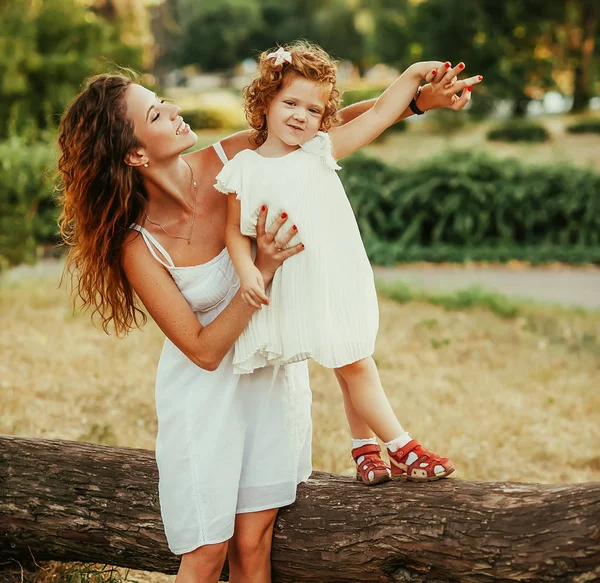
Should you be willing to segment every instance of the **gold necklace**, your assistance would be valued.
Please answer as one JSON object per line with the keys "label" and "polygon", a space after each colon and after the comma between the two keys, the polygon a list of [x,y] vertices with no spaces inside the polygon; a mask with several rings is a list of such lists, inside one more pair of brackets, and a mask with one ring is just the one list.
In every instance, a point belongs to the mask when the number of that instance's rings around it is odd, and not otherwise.
{"label": "gold necklace", "polygon": [[170,233],[160,224],[151,220],[148,216],[146,210],[144,213],[147,220],[151,223],[157,226],[168,236],[172,238],[186,240],[189,246],[191,243],[191,239],[195,222],[196,214],[197,192],[197,183],[194,177],[193,169],[191,167],[188,162],[184,158],[184,161],[190,170],[191,174],[191,179],[193,191],[193,212],[192,221],[189,233],[190,234],[186,237],[174,235]]}

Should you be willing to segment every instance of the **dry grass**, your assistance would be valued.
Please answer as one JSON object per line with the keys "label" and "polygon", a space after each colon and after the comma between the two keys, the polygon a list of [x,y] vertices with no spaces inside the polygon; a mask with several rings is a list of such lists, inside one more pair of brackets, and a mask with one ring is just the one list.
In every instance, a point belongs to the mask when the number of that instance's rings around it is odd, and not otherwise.
{"label": "dry grass", "polygon": [[[401,304],[381,299],[381,325],[376,356],[386,390],[404,426],[428,447],[451,457],[457,466],[457,478],[476,480],[512,480],[540,482],[600,481],[600,316],[546,308],[523,308],[522,316],[505,320],[482,308],[465,311],[449,311],[424,303]],[[153,395],[154,373],[162,342],[161,332],[152,324],[122,340],[107,336],[92,326],[86,316],[72,314],[65,290],[57,290],[54,278],[0,285],[0,317],[4,327],[0,343],[0,434],[80,440],[153,449],[156,429]],[[352,475],[348,433],[339,390],[330,371],[311,365],[314,429],[314,468]],[[159,583],[172,582],[174,577],[130,572],[129,579]],[[35,583],[57,581],[59,566],[49,568]]]}

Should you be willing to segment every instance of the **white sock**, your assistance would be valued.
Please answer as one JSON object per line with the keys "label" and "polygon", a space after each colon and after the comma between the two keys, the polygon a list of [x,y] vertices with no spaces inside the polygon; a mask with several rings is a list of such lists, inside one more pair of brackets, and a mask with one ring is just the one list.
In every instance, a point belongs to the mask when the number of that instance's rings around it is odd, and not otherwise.
{"label": "white sock", "polygon": [[377,441],[376,437],[371,437],[373,438],[363,439],[358,439],[352,438],[352,449],[354,449],[370,444],[376,445]]}
{"label": "white sock", "polygon": [[411,436],[405,431],[404,433],[389,442],[384,443],[390,451],[394,452],[403,447],[412,440]]}

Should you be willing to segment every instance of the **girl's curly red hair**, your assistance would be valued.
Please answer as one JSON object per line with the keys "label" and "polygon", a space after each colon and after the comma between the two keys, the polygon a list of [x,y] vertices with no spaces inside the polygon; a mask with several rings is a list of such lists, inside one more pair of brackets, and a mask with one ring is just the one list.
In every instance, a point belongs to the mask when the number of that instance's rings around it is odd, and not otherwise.
{"label": "girl's curly red hair", "polygon": [[266,57],[272,51],[264,51],[259,58],[259,71],[257,76],[250,85],[243,90],[244,105],[247,121],[254,130],[253,141],[258,146],[265,142],[268,132],[266,114],[269,106],[274,96],[284,85],[286,81],[293,75],[301,76],[318,83],[331,84],[332,88],[328,99],[320,126],[321,130],[326,131],[339,122],[337,113],[340,103],[340,94],[336,86],[337,62],[325,51],[316,44],[305,41],[299,41],[282,47],[291,54],[292,62],[284,61],[282,65],[275,65],[274,59]]}

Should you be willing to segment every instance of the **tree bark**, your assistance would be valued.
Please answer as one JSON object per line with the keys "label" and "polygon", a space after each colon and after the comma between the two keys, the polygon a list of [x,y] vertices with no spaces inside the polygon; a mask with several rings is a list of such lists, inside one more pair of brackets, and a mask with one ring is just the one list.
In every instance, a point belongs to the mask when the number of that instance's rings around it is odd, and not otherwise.
{"label": "tree bark", "polygon": [[580,5],[580,25],[581,36],[575,50],[577,57],[574,73],[574,96],[571,113],[575,113],[583,111],[587,108],[590,97],[591,77],[591,69],[595,45],[595,39],[598,15],[597,0],[581,0]]}
{"label": "tree bark", "polygon": [[[273,583],[417,582],[422,583],[499,581],[554,581],[579,583],[600,581],[600,483],[553,485],[509,483],[479,483],[450,479],[424,485],[393,482],[370,489],[349,478],[315,472],[307,484],[299,486],[297,503],[282,510],[275,525],[273,548]],[[48,560],[98,562],[148,571],[176,572],[179,560],[168,551],[160,518],[157,491],[157,472],[153,452],[72,442],[0,437],[0,556],[5,560]]]}

